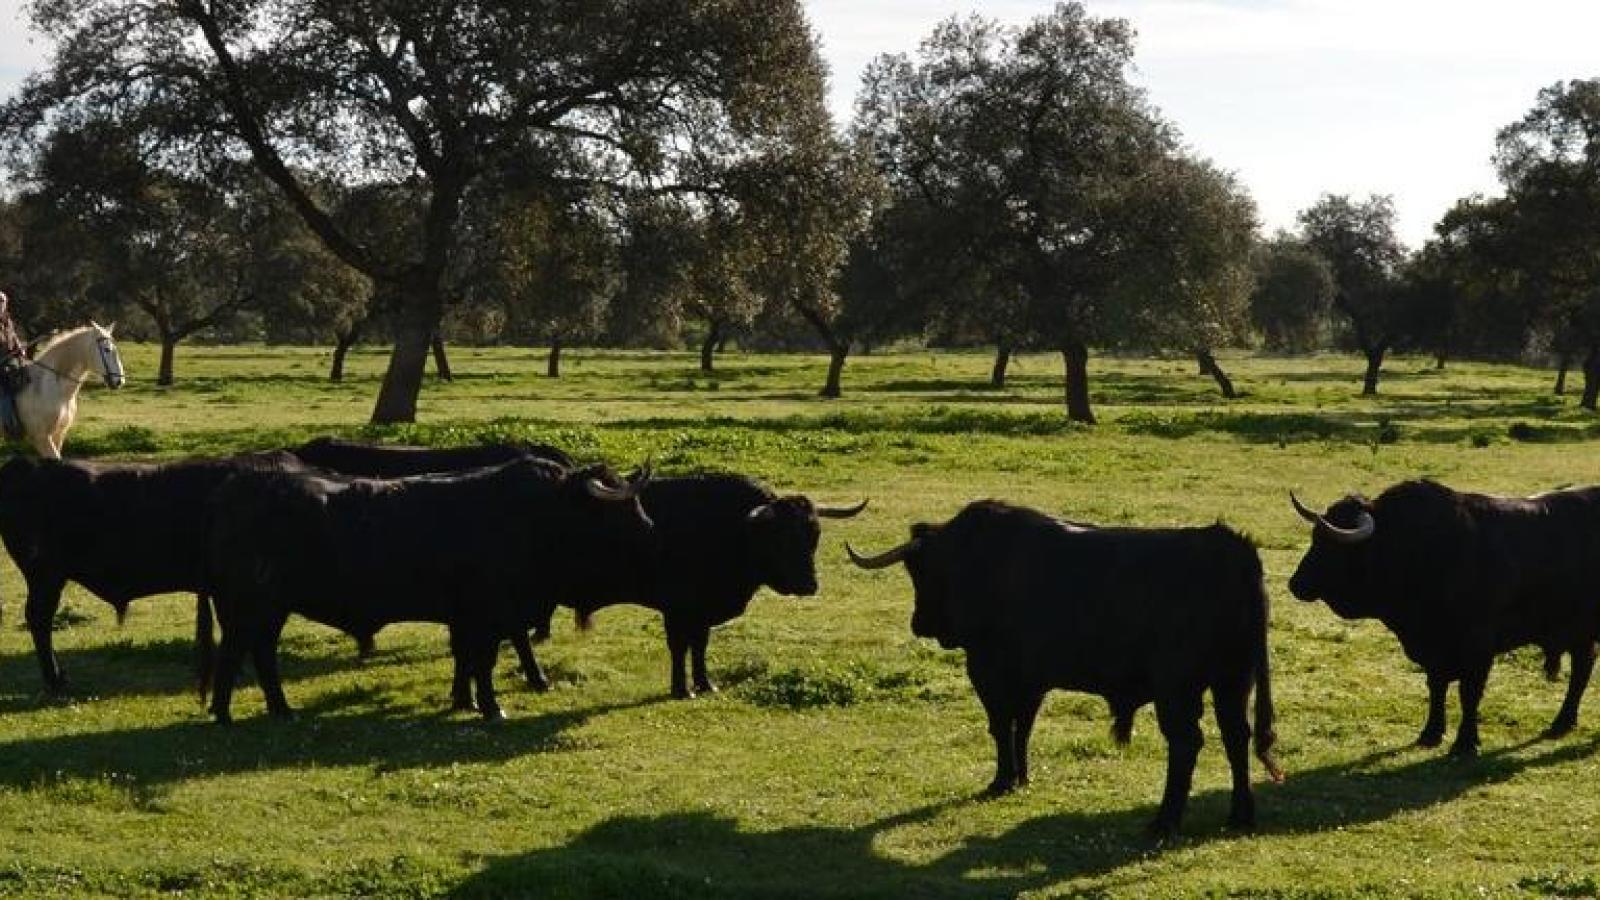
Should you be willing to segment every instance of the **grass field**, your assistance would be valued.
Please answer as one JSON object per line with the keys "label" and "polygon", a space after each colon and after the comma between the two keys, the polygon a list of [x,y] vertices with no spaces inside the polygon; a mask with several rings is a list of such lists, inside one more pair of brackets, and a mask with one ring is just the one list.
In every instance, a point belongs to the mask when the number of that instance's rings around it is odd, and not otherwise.
{"label": "grass field", "polygon": [[[658,618],[640,609],[607,609],[594,633],[576,634],[564,616],[543,654],[558,688],[542,696],[517,686],[509,652],[500,665],[509,722],[494,728],[446,710],[450,668],[442,628],[415,625],[385,630],[376,659],[358,664],[349,639],[301,620],[290,624],[282,666],[298,722],[269,721],[252,683],[238,694],[233,729],[211,727],[188,686],[192,603],[186,596],[140,600],[120,630],[109,606],[71,587],[57,642],[75,691],[64,699],[43,696],[20,615],[20,582],[8,560],[0,572],[0,895],[35,896],[717,897],[1260,896],[1593,896],[1600,891],[1600,705],[1563,741],[1536,740],[1561,700],[1529,651],[1502,660],[1489,680],[1480,760],[1459,763],[1409,746],[1424,717],[1424,682],[1383,629],[1293,601],[1284,585],[1309,536],[1286,502],[1291,486],[1315,503],[1424,474],[1463,488],[1523,493],[1600,479],[1600,420],[1549,394],[1550,372],[1395,359],[1376,399],[1360,399],[1356,358],[1224,359],[1246,396],[1224,404],[1188,361],[1098,360],[1091,365],[1100,427],[1065,424],[1055,357],[1022,357],[1006,391],[986,390],[987,356],[916,353],[852,359],[842,401],[816,400],[824,361],[812,356],[730,356],[708,377],[689,354],[572,353],[560,381],[543,379],[539,352],[456,349],[456,382],[426,387],[419,427],[364,431],[383,357],[358,352],[345,385],[324,382],[325,351],[264,348],[181,348],[177,388],[154,389],[152,348],[124,347],[130,387],[88,394],[68,455],[161,457],[278,445],[326,432],[438,443],[527,436],[626,463],[652,455],[660,470],[734,469],[830,503],[873,498],[861,518],[827,525],[819,554],[822,594],[801,600],[765,595],[711,640],[711,667],[724,692],[686,703],[667,699],[667,659]],[[902,539],[912,520],[938,520],[987,495],[1099,522],[1159,525],[1227,520],[1259,541],[1274,601],[1273,664],[1285,785],[1259,785],[1260,830],[1247,836],[1226,831],[1227,768],[1211,721],[1182,837],[1157,847],[1139,832],[1159,797],[1165,755],[1150,710],[1141,711],[1131,747],[1115,747],[1099,700],[1057,692],[1047,702],[1034,743],[1034,786],[999,801],[974,799],[991,774],[991,747],[959,657],[909,635],[910,586],[901,569],[861,573],[846,563],[841,542],[877,549]]]}

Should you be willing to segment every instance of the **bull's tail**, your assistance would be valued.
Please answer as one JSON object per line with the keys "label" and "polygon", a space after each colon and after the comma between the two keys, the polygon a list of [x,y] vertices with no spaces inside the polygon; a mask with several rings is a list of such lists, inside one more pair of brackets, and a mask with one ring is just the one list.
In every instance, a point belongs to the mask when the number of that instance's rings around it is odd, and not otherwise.
{"label": "bull's tail", "polygon": [[1255,702],[1254,730],[1255,752],[1274,783],[1283,783],[1286,774],[1271,751],[1276,741],[1274,704],[1272,700],[1268,640],[1269,600],[1260,574],[1258,563],[1253,586],[1254,595],[1250,604],[1254,615],[1252,642],[1254,646]]}
{"label": "bull's tail", "polygon": [[195,671],[198,693],[202,706],[206,702],[212,685],[216,664],[216,650],[214,632],[214,614],[210,598],[205,592],[197,594],[195,639],[196,655],[196,666]]}

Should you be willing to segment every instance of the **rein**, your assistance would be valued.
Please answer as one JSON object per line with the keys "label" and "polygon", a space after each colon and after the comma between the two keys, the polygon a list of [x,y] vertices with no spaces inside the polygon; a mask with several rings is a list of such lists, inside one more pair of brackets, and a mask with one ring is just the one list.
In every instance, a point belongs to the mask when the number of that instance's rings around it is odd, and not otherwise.
{"label": "rein", "polygon": [[85,372],[83,376],[76,378],[68,376],[59,370],[36,360],[32,360],[29,365],[36,366],[55,375],[63,381],[73,382],[80,386],[84,384],[91,377],[91,373]]}

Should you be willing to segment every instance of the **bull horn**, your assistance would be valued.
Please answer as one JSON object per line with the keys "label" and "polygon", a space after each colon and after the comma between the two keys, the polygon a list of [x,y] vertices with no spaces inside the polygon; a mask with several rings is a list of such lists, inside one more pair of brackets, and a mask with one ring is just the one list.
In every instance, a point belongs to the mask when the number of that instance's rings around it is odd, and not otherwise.
{"label": "bull horn", "polygon": [[1341,528],[1330,523],[1324,519],[1322,524],[1327,530],[1329,536],[1339,543],[1352,544],[1363,542],[1372,536],[1375,531],[1375,521],[1370,513],[1363,511],[1358,516],[1357,524],[1353,527],[1348,529]]}
{"label": "bull horn", "polygon": [[585,485],[587,492],[594,498],[605,501],[624,501],[633,499],[636,491],[632,485],[624,488],[612,487],[599,478],[591,477],[586,480]]}
{"label": "bull horn", "polygon": [[817,506],[815,511],[819,517],[841,519],[851,518],[857,515],[867,507],[870,501],[865,499],[856,505],[840,507]]}
{"label": "bull horn", "polygon": [[776,507],[771,503],[766,503],[753,508],[747,513],[747,520],[752,522],[769,520],[775,517],[776,513]]}
{"label": "bull horn", "polygon": [[632,474],[627,479],[631,489],[635,492],[642,490],[653,478],[653,459],[647,457],[643,464]]}
{"label": "bull horn", "polygon": [[1308,508],[1296,497],[1295,493],[1291,490],[1290,495],[1292,504],[1296,512],[1306,521],[1314,525],[1322,524],[1326,524],[1321,515]]}
{"label": "bull horn", "polygon": [[915,539],[876,556],[864,557],[857,553],[847,542],[845,547],[850,560],[859,568],[870,570],[882,569],[901,561],[920,545],[920,539]]}

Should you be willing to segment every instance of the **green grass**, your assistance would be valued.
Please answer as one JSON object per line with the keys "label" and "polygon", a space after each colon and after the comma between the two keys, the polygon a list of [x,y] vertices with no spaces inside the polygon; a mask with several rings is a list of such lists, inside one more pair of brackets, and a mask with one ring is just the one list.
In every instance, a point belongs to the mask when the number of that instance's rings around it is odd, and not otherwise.
{"label": "green grass", "polygon": [[[1535,741],[1561,699],[1527,651],[1497,665],[1485,699],[1484,758],[1465,764],[1409,747],[1424,714],[1424,684],[1383,628],[1295,602],[1283,587],[1308,537],[1286,501],[1290,487],[1315,504],[1423,474],[1466,488],[1522,493],[1600,479],[1600,420],[1549,394],[1550,373],[1513,367],[1392,361],[1378,398],[1360,399],[1357,358],[1225,358],[1245,397],[1225,404],[1187,360],[1094,360],[1091,370],[1099,427],[1070,426],[1061,415],[1058,359],[1023,356],[1007,390],[988,390],[986,355],[912,353],[852,359],[842,401],[817,400],[824,360],[805,356],[730,356],[708,377],[690,354],[571,353],[560,381],[543,379],[540,351],[455,349],[456,382],[425,388],[418,427],[365,429],[384,357],[356,352],[345,385],[325,383],[326,351],[280,348],[180,348],[176,388],[151,387],[152,348],[124,347],[131,385],[86,395],[69,455],[160,458],[280,445],[324,432],[440,443],[527,436],[626,463],[653,456],[660,470],[738,469],[831,503],[873,498],[861,518],[828,525],[819,554],[823,593],[809,600],[764,595],[712,639],[711,664],[724,692],[692,703],[666,700],[666,654],[658,618],[638,609],[607,610],[589,635],[562,626],[543,652],[557,689],[541,696],[517,686],[509,652],[500,669],[510,722],[494,728],[446,711],[450,663],[441,629],[414,625],[385,630],[377,659],[358,664],[350,640],[305,621],[290,624],[282,665],[298,722],[267,721],[253,685],[239,693],[234,729],[210,727],[189,688],[190,599],[142,599],[119,630],[110,607],[72,587],[57,644],[76,689],[63,700],[43,696],[20,616],[21,584],[8,560],[0,568],[0,896],[749,897],[1225,896],[1594,896],[1600,889],[1600,707],[1565,741]],[[1139,836],[1159,797],[1164,753],[1150,711],[1141,712],[1131,747],[1115,747],[1099,700],[1058,692],[1048,700],[1034,744],[1035,785],[998,802],[973,799],[990,774],[991,750],[959,657],[909,635],[910,587],[902,571],[858,572],[844,560],[842,541],[877,549],[902,539],[910,521],[939,519],[987,495],[1095,521],[1155,525],[1229,520],[1260,542],[1274,599],[1273,660],[1286,784],[1259,786],[1260,832],[1226,833],[1227,772],[1211,722],[1182,838],[1157,848]]]}

